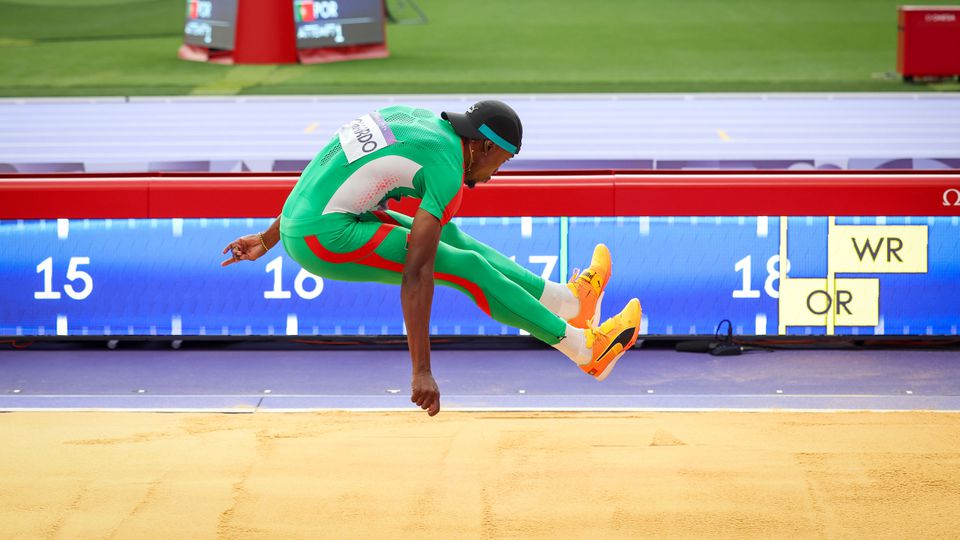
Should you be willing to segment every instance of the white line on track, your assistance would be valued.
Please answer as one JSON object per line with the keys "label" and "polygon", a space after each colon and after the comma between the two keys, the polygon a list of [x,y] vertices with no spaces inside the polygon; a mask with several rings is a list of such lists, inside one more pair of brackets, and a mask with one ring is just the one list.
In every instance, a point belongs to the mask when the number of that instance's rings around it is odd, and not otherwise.
{"label": "white line on track", "polygon": [[[952,145],[960,145],[960,138],[866,138],[857,137],[853,138],[817,138],[818,143],[826,145],[840,143],[859,146],[883,144],[900,146],[906,144],[929,145],[941,145],[956,148]],[[195,141],[171,141],[160,143],[148,140],[138,141],[110,141],[110,147],[185,147],[192,148],[200,144],[207,147],[254,148],[263,147],[264,142],[250,141],[206,141],[202,143]],[[592,144],[621,147],[637,144],[652,146],[682,144],[697,144],[718,143],[717,136],[706,136],[695,138],[681,138],[675,139],[626,137],[610,139],[591,139]],[[85,141],[65,142],[18,142],[10,143],[0,142],[0,148],[98,148],[103,143]],[[805,138],[772,138],[754,139],[739,137],[728,142],[728,144],[740,143],[754,145],[789,145],[810,144]],[[283,147],[300,147],[316,149],[320,147],[318,142],[299,139],[278,140],[274,139],[269,141],[269,145]],[[584,144],[580,141],[558,139],[537,140],[537,144],[553,147],[568,146],[579,149]]]}
{"label": "white line on track", "polygon": [[[654,412],[675,413],[700,413],[719,412],[748,413],[817,413],[832,414],[868,412],[875,413],[905,413],[916,412],[946,414],[958,414],[960,410],[916,409],[878,409],[862,408],[840,409],[774,408],[708,408],[694,407],[690,408],[610,407],[502,407],[443,407],[442,412],[452,413],[463,412],[471,413],[478,412],[631,412],[650,413]],[[422,410],[412,406],[408,408],[276,408],[248,407],[236,408],[186,408],[178,407],[164,408],[160,407],[144,408],[104,408],[88,407],[72,408],[68,407],[48,408],[14,407],[0,408],[1,412],[107,412],[128,413],[132,412],[151,413],[220,413],[237,414],[338,412],[423,414]]]}

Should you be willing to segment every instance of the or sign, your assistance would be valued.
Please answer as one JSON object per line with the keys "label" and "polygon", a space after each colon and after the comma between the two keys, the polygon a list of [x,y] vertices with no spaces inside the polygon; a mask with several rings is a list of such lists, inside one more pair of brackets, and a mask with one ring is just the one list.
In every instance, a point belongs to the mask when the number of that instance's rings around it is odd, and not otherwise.
{"label": "or sign", "polygon": [[827,326],[831,316],[836,326],[877,326],[879,322],[879,280],[875,278],[856,279],[852,278],[831,280],[812,278],[784,279],[780,286],[779,313],[780,323],[787,326]]}

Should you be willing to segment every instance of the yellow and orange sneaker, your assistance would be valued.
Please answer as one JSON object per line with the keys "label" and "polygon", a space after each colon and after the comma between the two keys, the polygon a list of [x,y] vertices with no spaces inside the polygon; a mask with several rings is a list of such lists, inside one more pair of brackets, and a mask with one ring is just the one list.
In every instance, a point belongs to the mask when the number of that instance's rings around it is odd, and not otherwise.
{"label": "yellow and orange sneaker", "polygon": [[610,253],[607,247],[602,243],[595,246],[590,266],[582,272],[575,272],[567,286],[579,300],[580,308],[579,313],[567,321],[571,326],[586,329],[592,327],[598,322],[600,311],[600,306],[605,288],[612,274],[612,265]]}
{"label": "yellow and orange sneaker", "polygon": [[587,348],[592,350],[592,358],[590,362],[580,366],[583,371],[600,381],[604,380],[624,353],[636,343],[639,331],[642,314],[642,310],[639,300],[635,298],[630,300],[624,309],[617,315],[609,319],[598,327],[591,328],[586,330],[586,342]]}

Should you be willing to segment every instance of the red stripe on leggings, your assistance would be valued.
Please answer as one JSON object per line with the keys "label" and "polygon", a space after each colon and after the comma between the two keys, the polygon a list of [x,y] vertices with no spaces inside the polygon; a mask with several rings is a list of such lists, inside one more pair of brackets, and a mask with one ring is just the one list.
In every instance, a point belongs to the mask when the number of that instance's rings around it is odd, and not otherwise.
{"label": "red stripe on leggings", "polygon": [[[324,247],[316,236],[310,236],[304,237],[305,242],[314,255],[327,262],[336,263],[347,263],[352,262],[383,269],[402,274],[404,268],[403,264],[383,258],[374,251],[394,227],[385,223],[380,226],[372,238],[358,249],[347,253],[337,253],[330,251]],[[444,280],[463,287],[474,299],[479,308],[489,316],[491,315],[488,300],[479,285],[464,278],[450,274],[434,272],[434,278]]]}
{"label": "red stripe on leggings", "polygon": [[330,251],[324,247],[316,236],[308,236],[304,237],[305,242],[314,255],[327,262],[336,263],[343,263],[354,262],[365,257],[373,252],[386,237],[393,228],[393,225],[382,224],[378,229],[371,239],[359,248],[353,251],[345,253],[338,253]]}
{"label": "red stripe on leggings", "polygon": [[[488,300],[482,290],[477,284],[455,275],[436,272],[434,274],[435,279],[441,279],[458,285],[466,289],[468,293],[472,295],[476,303],[481,310],[489,316],[491,316]],[[404,265],[384,258],[375,253],[372,253],[363,259],[355,262],[365,265],[388,270],[393,272],[402,273],[404,269]]]}
{"label": "red stripe on leggings", "polygon": [[442,279],[463,287],[472,295],[479,308],[489,316],[491,316],[488,300],[480,287],[475,283],[458,276],[450,274],[438,273],[434,273],[435,278]]}
{"label": "red stripe on leggings", "polygon": [[396,226],[403,226],[386,212],[377,210],[372,212],[382,223],[388,224]]}
{"label": "red stripe on leggings", "polygon": [[374,252],[356,263],[383,269],[402,274],[405,265],[384,258]]}

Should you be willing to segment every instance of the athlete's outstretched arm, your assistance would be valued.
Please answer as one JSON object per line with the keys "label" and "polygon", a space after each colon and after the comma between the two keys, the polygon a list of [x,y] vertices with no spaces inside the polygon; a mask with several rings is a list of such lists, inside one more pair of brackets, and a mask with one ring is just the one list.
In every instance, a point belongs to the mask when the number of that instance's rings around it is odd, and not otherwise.
{"label": "athlete's outstretched arm", "polygon": [[440,409],[440,392],[431,372],[429,334],[431,309],[434,287],[434,265],[442,227],[440,221],[426,210],[418,209],[411,227],[401,285],[401,300],[413,370],[411,401],[427,411],[430,416],[436,415]]}
{"label": "athlete's outstretched arm", "polygon": [[224,248],[223,253],[232,252],[232,257],[220,263],[224,267],[242,260],[247,260],[252,261],[257,259],[280,241],[280,217],[278,217],[265,232],[247,235],[236,239],[229,244]]}

